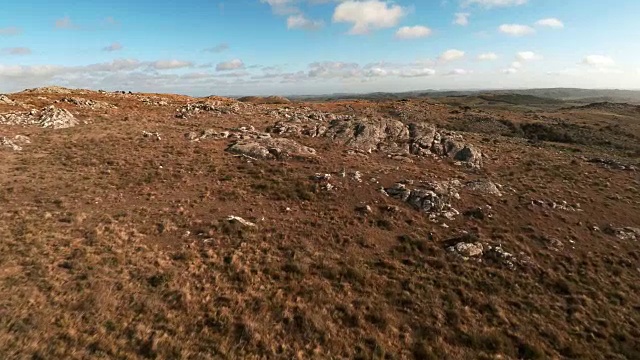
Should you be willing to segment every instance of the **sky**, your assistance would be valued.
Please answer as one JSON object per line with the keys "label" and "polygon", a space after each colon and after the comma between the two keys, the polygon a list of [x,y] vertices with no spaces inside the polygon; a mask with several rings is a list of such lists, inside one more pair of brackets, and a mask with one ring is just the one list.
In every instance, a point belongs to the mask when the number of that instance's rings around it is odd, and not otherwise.
{"label": "sky", "polygon": [[564,87],[640,89],[640,0],[239,0],[118,0],[102,1],[58,0],[5,1],[0,12],[0,92],[11,92],[33,87],[56,85],[78,88],[178,93],[198,96],[213,95],[289,95],[430,90],[504,89]]}

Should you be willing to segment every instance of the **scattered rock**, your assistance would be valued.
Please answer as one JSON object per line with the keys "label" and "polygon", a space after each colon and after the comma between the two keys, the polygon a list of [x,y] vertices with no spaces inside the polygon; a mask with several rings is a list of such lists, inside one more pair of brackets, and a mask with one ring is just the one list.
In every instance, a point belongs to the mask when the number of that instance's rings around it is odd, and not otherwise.
{"label": "scattered rock", "polygon": [[461,186],[460,182],[456,180],[451,181],[439,181],[423,182],[419,188],[412,189],[408,189],[406,185],[402,183],[397,183],[389,188],[383,189],[384,193],[392,197],[408,203],[415,208],[429,214],[430,218],[434,219],[439,216],[452,220],[460,213],[452,207],[451,201],[460,198],[458,190]]}
{"label": "scattered rock", "polygon": [[242,97],[237,100],[244,103],[261,104],[288,104],[292,102],[288,99],[281,96],[269,96],[265,97],[249,96],[245,96],[247,97]]}
{"label": "scattered rock", "polygon": [[157,132],[153,132],[143,131],[143,137],[147,138],[151,138],[156,140],[159,141],[161,140],[161,137],[159,133]]}
{"label": "scattered rock", "polygon": [[373,211],[371,207],[369,205],[365,204],[361,204],[356,207],[356,211],[363,214],[369,214],[373,213]]}
{"label": "scattered rock", "polygon": [[494,246],[486,243],[474,242],[459,242],[454,245],[446,248],[447,252],[454,254],[465,261],[470,260],[475,260],[479,262],[486,262],[504,266],[512,270],[516,269],[517,265],[523,266],[533,264],[531,260],[522,253],[523,258],[519,259],[514,255],[504,250],[501,245]]}
{"label": "scattered rock", "polygon": [[185,119],[203,113],[226,114],[238,114],[242,112],[244,114],[249,114],[251,105],[235,101],[229,99],[226,101],[219,100],[211,101],[202,101],[195,103],[189,103],[177,109],[176,117]]}
{"label": "scattered rock", "polygon": [[610,225],[603,229],[605,233],[616,237],[621,240],[636,240],[640,239],[640,228],[631,227],[617,228]]}
{"label": "scattered rock", "polygon": [[60,102],[69,103],[79,107],[94,110],[116,109],[116,106],[105,102],[92,100],[90,99],[74,97],[66,97],[56,102],[56,103]]}
{"label": "scattered rock", "polygon": [[30,139],[26,136],[22,135],[17,135],[12,139],[5,137],[0,137],[0,146],[2,147],[6,147],[11,149],[14,151],[22,151],[22,146],[26,145],[27,144],[31,144],[31,143]]}
{"label": "scattered rock", "polygon": [[557,202],[555,201],[533,200],[531,200],[531,205],[539,207],[549,208],[555,210],[560,210],[574,212],[580,212],[584,211],[580,208],[580,204],[569,205],[566,201]]}
{"label": "scattered rock", "polygon": [[472,257],[481,257],[483,254],[484,248],[482,244],[478,242],[479,243],[467,243],[461,242],[447,249],[450,252],[454,252],[462,257],[466,259]]}
{"label": "scattered rock", "polygon": [[586,161],[590,163],[598,164],[606,168],[613,169],[629,171],[637,171],[638,167],[634,165],[626,164],[620,162],[616,160],[610,159],[597,158],[593,158]]}
{"label": "scattered rock", "polygon": [[44,87],[28,89],[27,89],[22,92],[29,93],[37,93],[60,94],[70,94],[75,92],[78,93],[83,93],[87,91],[81,90],[74,90],[58,86],[47,86],[49,87]]}
{"label": "scattered rock", "polygon": [[291,139],[279,138],[261,138],[250,140],[240,140],[233,143],[227,148],[229,152],[259,159],[271,159],[300,158],[314,157],[316,153],[315,149],[302,145]]}
{"label": "scattered rock", "polygon": [[503,193],[499,190],[498,185],[488,180],[476,180],[474,181],[470,181],[465,184],[465,189],[473,192],[487,195],[491,195],[501,197]]}
{"label": "scattered rock", "polygon": [[145,97],[139,97],[139,101],[141,101],[144,105],[151,106],[158,106],[160,107],[169,105],[169,100],[165,98],[157,97],[149,97],[143,96]]}
{"label": "scattered rock", "polygon": [[244,226],[251,227],[256,227],[256,224],[255,224],[240,217],[232,215],[229,215],[226,220],[233,223],[238,223]]}

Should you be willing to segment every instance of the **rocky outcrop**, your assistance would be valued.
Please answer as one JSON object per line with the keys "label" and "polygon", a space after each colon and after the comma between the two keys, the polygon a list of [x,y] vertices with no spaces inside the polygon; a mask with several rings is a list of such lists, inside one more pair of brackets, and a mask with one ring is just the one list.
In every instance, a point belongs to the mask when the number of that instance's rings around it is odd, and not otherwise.
{"label": "rocky outcrop", "polygon": [[213,101],[203,101],[187,104],[177,109],[176,117],[186,119],[203,113],[224,114],[238,114],[240,113],[247,114],[251,106],[251,105],[235,101],[227,101],[215,100]]}
{"label": "rocky outcrop", "polygon": [[380,150],[388,152],[408,152],[409,129],[400,121],[387,119],[375,120],[361,119],[359,120],[335,120],[330,123],[328,129],[321,135],[346,146],[368,152],[376,150]]}
{"label": "rocky outcrop", "polygon": [[0,147],[8,148],[14,151],[22,151],[24,145],[31,144],[30,140],[27,136],[21,135],[16,135],[14,138],[0,137]]}
{"label": "rocky outcrop", "polygon": [[474,181],[470,181],[465,184],[465,189],[475,193],[487,195],[491,195],[501,197],[503,193],[499,190],[498,185],[488,180],[476,180]]}
{"label": "rocky outcrop", "polygon": [[434,125],[422,122],[406,124],[400,121],[392,119],[380,119],[358,118],[346,115],[337,115],[318,112],[284,112],[274,112],[270,114],[283,116],[287,119],[279,121],[267,129],[268,132],[282,135],[295,136],[326,137],[338,143],[356,150],[367,152],[379,151],[394,155],[402,155],[411,154],[420,156],[435,155],[463,162],[473,168],[482,168],[482,154],[477,148],[464,142],[462,136],[453,132],[438,130]]}
{"label": "rocky outcrop", "polygon": [[66,97],[56,102],[69,103],[81,108],[89,109],[94,110],[98,110],[113,109],[117,107],[113,105],[105,102],[90,99],[74,97]]}
{"label": "rocky outcrop", "polygon": [[408,188],[406,184],[402,183],[397,183],[390,187],[383,189],[384,193],[391,197],[398,199],[409,204],[416,209],[428,213],[430,218],[434,219],[438,217],[443,217],[450,220],[454,219],[459,213],[452,205],[452,201],[460,198],[458,191],[462,186],[460,182],[456,180],[450,181],[433,181],[421,183],[419,186],[412,189]]}
{"label": "rocky outcrop", "polygon": [[0,124],[9,125],[24,125],[22,126],[33,125],[44,128],[59,129],[74,127],[80,123],[68,110],[56,107],[52,105],[39,110],[32,110],[27,113],[14,113],[0,114]]}
{"label": "rocky outcrop", "polygon": [[0,94],[0,104],[14,106],[19,105],[19,103],[11,99],[5,95]]}
{"label": "rocky outcrop", "polygon": [[245,156],[255,159],[275,159],[298,158],[306,158],[314,156],[316,153],[315,149],[302,145],[291,139],[279,138],[259,138],[261,139],[244,140],[240,140],[233,143],[227,148],[228,152]]}

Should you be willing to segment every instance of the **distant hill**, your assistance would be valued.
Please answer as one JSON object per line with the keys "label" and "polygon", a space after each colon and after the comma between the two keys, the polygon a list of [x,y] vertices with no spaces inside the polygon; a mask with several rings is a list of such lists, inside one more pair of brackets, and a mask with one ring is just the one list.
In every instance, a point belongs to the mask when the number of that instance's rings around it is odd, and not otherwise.
{"label": "distant hill", "polygon": [[[347,94],[343,93],[335,94],[302,96],[298,95],[288,96],[293,100],[305,100],[316,101],[362,99],[369,100],[418,98],[425,97],[435,98],[450,97],[458,97],[475,95],[485,97],[493,97],[492,101],[500,101],[512,104],[514,100],[518,104],[544,103],[549,104],[554,103],[550,99],[556,100],[588,103],[597,102],[622,102],[640,104],[640,90],[619,90],[564,88],[548,88],[542,89],[499,90],[442,91],[430,90],[394,93],[380,92],[361,94]],[[518,95],[521,97],[511,97],[507,95]]]}

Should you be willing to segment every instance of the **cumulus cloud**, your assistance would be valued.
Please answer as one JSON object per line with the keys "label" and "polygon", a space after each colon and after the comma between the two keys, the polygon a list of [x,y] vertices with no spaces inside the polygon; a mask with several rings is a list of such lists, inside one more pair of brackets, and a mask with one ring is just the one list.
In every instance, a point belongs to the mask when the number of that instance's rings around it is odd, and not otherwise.
{"label": "cumulus cloud", "polygon": [[531,35],[535,33],[535,29],[531,27],[526,25],[514,24],[504,24],[499,27],[499,31],[505,34],[512,36],[522,36]]}
{"label": "cumulus cloud", "polygon": [[18,35],[22,33],[22,31],[20,28],[16,27],[6,27],[4,28],[0,28],[0,36],[9,36]]}
{"label": "cumulus cloud", "polygon": [[362,1],[348,0],[340,3],[336,8],[333,15],[333,22],[338,23],[349,23],[353,25],[349,33],[355,35],[366,34],[373,30],[383,28],[388,28],[396,26],[402,17],[406,15],[407,10],[400,6],[389,2],[377,0],[368,0]]}
{"label": "cumulus cloud", "polygon": [[26,47],[13,47],[11,48],[4,48],[0,50],[0,54],[7,55],[28,55],[32,53],[31,49]]}
{"label": "cumulus cloud", "polygon": [[113,43],[103,48],[102,50],[105,51],[109,52],[118,51],[122,49],[123,49],[123,47],[120,43],[116,42]]}
{"label": "cumulus cloud", "polygon": [[523,67],[522,63],[518,61],[515,61],[511,64],[510,68],[517,69],[519,69]]}
{"label": "cumulus cloud", "polygon": [[315,78],[319,77],[326,78],[333,78],[337,77],[342,78],[354,77],[358,76],[361,72],[360,66],[356,63],[336,62],[326,61],[328,62],[315,62],[310,64],[308,73],[309,77]]}
{"label": "cumulus cloud", "polygon": [[502,70],[502,73],[507,74],[514,74],[518,72],[518,69],[516,68],[511,67]]}
{"label": "cumulus cloud", "polygon": [[216,66],[216,71],[229,71],[233,70],[242,69],[246,66],[245,65],[242,60],[238,59],[234,59],[229,61],[218,63]]}
{"label": "cumulus cloud", "polygon": [[465,52],[460,50],[454,49],[449,49],[441,54],[438,59],[439,61],[444,63],[453,61],[458,60],[464,57],[465,53]]}
{"label": "cumulus cloud", "polygon": [[490,53],[485,53],[478,55],[477,59],[481,61],[493,61],[498,59],[498,55],[492,52],[488,52]]}
{"label": "cumulus cloud", "polygon": [[287,28],[290,29],[314,30],[318,30],[324,26],[324,22],[321,20],[312,20],[307,18],[301,14],[295,14],[297,15],[292,15],[287,18]]}
{"label": "cumulus cloud", "polygon": [[152,67],[157,70],[162,70],[175,69],[191,67],[194,65],[193,63],[188,61],[174,60],[160,60],[160,61],[153,62]]}
{"label": "cumulus cloud", "polygon": [[556,29],[559,29],[564,28],[564,23],[558,19],[556,18],[547,18],[539,20],[535,23],[538,26],[544,27],[548,27]]}
{"label": "cumulus cloud", "polygon": [[469,23],[469,21],[470,13],[455,13],[455,17],[453,23],[457,25],[463,26],[467,26]]}
{"label": "cumulus cloud", "polygon": [[616,64],[614,60],[611,57],[602,55],[589,55],[582,60],[582,64],[585,65],[596,68],[606,68],[615,66]]}
{"label": "cumulus cloud", "polygon": [[299,12],[299,9],[293,4],[297,1],[293,0],[260,0],[261,3],[265,3],[271,6],[272,10],[275,14],[282,15],[286,15],[293,14]]}
{"label": "cumulus cloud", "polygon": [[516,58],[520,61],[527,61],[538,60],[542,59],[542,56],[535,53],[531,51],[521,51],[516,54]]}
{"label": "cumulus cloud", "polygon": [[231,47],[226,43],[221,43],[217,45],[216,46],[204,49],[204,51],[209,52],[217,53],[221,53],[229,49]]}
{"label": "cumulus cloud", "polygon": [[436,74],[436,70],[429,68],[420,68],[416,69],[411,69],[401,70],[397,72],[400,77],[421,77],[432,76]]}
{"label": "cumulus cloud", "polygon": [[421,38],[429,36],[433,32],[430,28],[423,26],[406,26],[398,29],[395,36],[399,39],[412,39]]}
{"label": "cumulus cloud", "polygon": [[463,0],[462,3],[463,6],[467,6],[476,5],[488,8],[496,7],[500,7],[517,6],[526,4],[529,0]]}

